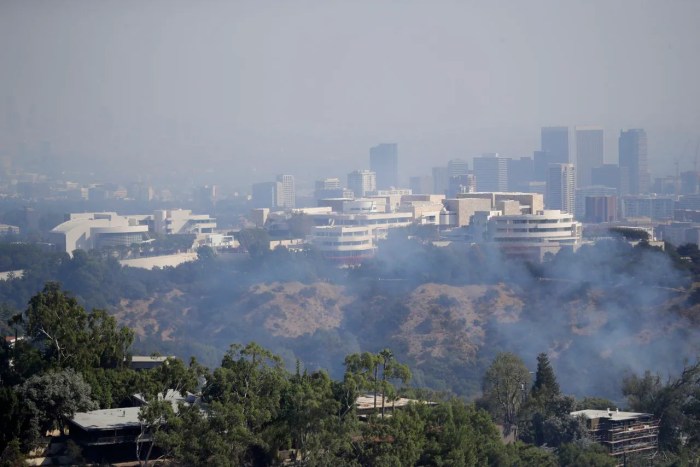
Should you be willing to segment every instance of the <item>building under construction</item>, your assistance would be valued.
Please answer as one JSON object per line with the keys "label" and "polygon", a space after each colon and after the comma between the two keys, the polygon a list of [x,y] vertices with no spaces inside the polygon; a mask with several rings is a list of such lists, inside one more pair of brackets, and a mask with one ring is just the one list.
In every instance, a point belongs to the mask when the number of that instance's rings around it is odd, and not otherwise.
{"label": "building under construction", "polygon": [[628,455],[640,453],[653,454],[658,448],[659,421],[651,414],[630,412],[613,411],[609,410],[582,410],[570,413],[575,417],[583,417],[590,435],[597,442],[605,446],[611,456],[617,457],[621,463]]}

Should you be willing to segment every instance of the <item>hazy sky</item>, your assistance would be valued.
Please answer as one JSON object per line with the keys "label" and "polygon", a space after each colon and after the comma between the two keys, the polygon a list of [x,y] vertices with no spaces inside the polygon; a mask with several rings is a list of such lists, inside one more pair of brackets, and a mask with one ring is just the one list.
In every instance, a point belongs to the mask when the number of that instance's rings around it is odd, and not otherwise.
{"label": "hazy sky", "polygon": [[499,152],[509,156],[529,155],[539,147],[539,126],[602,124],[606,129],[606,160],[617,161],[617,136],[621,128],[646,127],[652,170],[671,174],[675,158],[688,171],[700,136],[700,1],[590,1],[316,1],[12,1],[0,0],[0,153],[15,155],[19,141],[31,146],[47,140],[54,155],[99,161],[98,167],[137,167],[143,174],[151,170],[209,172],[218,184],[224,178],[240,186],[284,172],[309,180],[321,175],[345,177],[347,170],[368,167],[368,147],[380,142],[398,142],[402,176],[419,174],[456,156],[469,158],[482,152]]}

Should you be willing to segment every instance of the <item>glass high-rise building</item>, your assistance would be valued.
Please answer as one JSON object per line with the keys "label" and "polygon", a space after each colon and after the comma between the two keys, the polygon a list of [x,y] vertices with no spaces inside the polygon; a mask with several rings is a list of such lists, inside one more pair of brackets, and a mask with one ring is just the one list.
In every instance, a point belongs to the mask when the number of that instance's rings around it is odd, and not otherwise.
{"label": "glass high-rise building", "polygon": [[629,129],[631,130],[621,131],[618,142],[619,144],[619,164],[621,172],[624,172],[628,178],[629,190],[629,194],[645,194],[649,192],[650,178],[648,170],[647,147],[647,136],[645,130],[641,129]]}
{"label": "glass high-rise building", "polygon": [[575,208],[576,180],[574,164],[551,164],[548,169],[546,206],[549,209],[559,210],[573,215]]}
{"label": "glass high-rise building", "polygon": [[604,130],[600,127],[576,127],[575,131],[576,137],[576,160],[577,186],[582,187],[586,187],[592,185],[592,169],[604,165]]}
{"label": "glass high-rise building", "polygon": [[473,159],[474,174],[476,181],[476,189],[480,192],[504,192],[508,191],[508,158],[502,157],[498,154],[484,154]]}
{"label": "glass high-rise building", "polygon": [[398,147],[396,143],[383,143],[370,148],[370,170],[376,174],[376,181],[377,189],[385,189],[396,188],[399,186],[398,181]]}
{"label": "glass high-rise building", "polygon": [[570,163],[569,152],[569,128],[564,126],[565,127],[543,127],[541,130],[541,150],[548,153],[549,157],[548,163]]}

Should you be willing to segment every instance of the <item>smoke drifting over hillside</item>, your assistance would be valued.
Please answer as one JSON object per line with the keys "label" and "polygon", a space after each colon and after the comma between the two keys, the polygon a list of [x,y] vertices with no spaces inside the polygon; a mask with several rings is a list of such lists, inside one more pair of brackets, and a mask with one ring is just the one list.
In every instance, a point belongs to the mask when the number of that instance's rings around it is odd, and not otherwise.
{"label": "smoke drifting over hillside", "polygon": [[[646,247],[633,248],[623,241],[610,241],[583,247],[576,253],[562,253],[546,264],[535,265],[505,259],[492,249],[459,245],[443,248],[429,247],[410,240],[392,239],[380,245],[378,257],[357,269],[335,270],[317,257],[277,251],[242,266],[219,262],[189,265],[177,274],[189,277],[188,283],[175,286],[183,292],[174,299],[161,296],[144,308],[135,302],[123,302],[119,316],[128,324],[139,324],[149,315],[159,327],[142,332],[147,341],[166,334],[165,344],[200,353],[208,347],[210,356],[221,354],[230,343],[255,340],[283,355],[290,365],[299,357],[308,368],[323,367],[340,376],[344,355],[353,352],[391,347],[414,369],[415,384],[448,389],[469,397],[478,394],[482,374],[498,351],[511,351],[521,356],[534,372],[536,354],[548,351],[565,393],[604,396],[620,401],[620,382],[625,373],[649,370],[665,375],[676,373],[688,359],[692,361],[699,355],[700,331],[697,308],[690,303],[691,276],[666,253]],[[172,310],[185,309],[182,315]]]}

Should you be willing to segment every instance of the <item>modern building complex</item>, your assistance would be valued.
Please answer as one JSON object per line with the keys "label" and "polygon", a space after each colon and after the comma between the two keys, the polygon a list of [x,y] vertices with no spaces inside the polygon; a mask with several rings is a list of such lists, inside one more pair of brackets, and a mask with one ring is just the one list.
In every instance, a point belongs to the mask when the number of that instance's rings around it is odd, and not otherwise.
{"label": "modern building complex", "polygon": [[364,197],[368,192],[377,190],[376,172],[368,170],[355,170],[347,175],[347,187],[354,193],[355,197]]}
{"label": "modern building complex", "polygon": [[170,210],[155,210],[151,218],[152,220],[152,229],[155,233],[163,235],[182,234],[210,234],[217,228],[216,219],[212,218],[207,214],[196,215],[190,210],[176,209]]}
{"label": "modern building complex", "polygon": [[370,148],[370,170],[376,173],[376,183],[378,189],[388,189],[399,186],[398,179],[398,147],[396,143],[383,143]]}
{"label": "modern building complex", "polygon": [[574,165],[569,163],[550,164],[548,171],[547,186],[547,197],[546,204],[549,209],[558,210],[572,214],[574,213],[575,203],[576,179],[576,173]]}
{"label": "modern building complex", "polygon": [[488,238],[500,247],[505,254],[512,257],[519,257],[536,261],[542,261],[547,254],[555,255],[563,247],[576,249],[580,246],[581,238],[581,224],[575,221],[572,214],[566,213],[556,210],[545,210],[531,214],[494,216],[488,222]]}
{"label": "modern building complex", "polygon": [[53,241],[61,250],[71,254],[74,250],[81,249],[86,251],[108,247],[129,246],[143,242],[149,234],[169,235],[174,234],[211,234],[216,227],[216,220],[208,215],[195,215],[189,210],[181,210],[157,210],[151,215],[139,215],[121,216],[113,212],[68,214],[66,221],[53,228],[51,234]]}
{"label": "modern building complex", "polygon": [[374,255],[375,249],[374,236],[371,228],[363,226],[356,227],[346,226],[315,226],[307,241],[319,251],[324,258],[343,265],[352,265],[359,264],[362,260],[370,258]]}
{"label": "modern building complex", "polygon": [[649,192],[650,184],[650,177],[648,171],[647,148],[647,139],[646,132],[642,129],[632,129],[625,131],[621,131],[619,138],[619,162],[620,170],[624,172],[629,184],[629,195],[645,194]]}
{"label": "modern building complex", "polygon": [[548,163],[570,163],[569,152],[569,131],[568,127],[543,127],[541,130],[541,151],[547,153],[549,158]]}
{"label": "modern building complex", "polygon": [[631,454],[644,453],[653,454],[658,448],[659,422],[652,414],[644,413],[613,411],[609,410],[583,410],[571,412],[572,417],[582,417],[585,421],[589,433],[594,440],[605,447],[609,453],[623,463],[624,457]]}
{"label": "modern building complex", "polygon": [[575,131],[576,139],[576,157],[577,179],[577,186],[584,187],[591,185],[592,168],[604,165],[604,130],[600,127],[576,127]]}
{"label": "modern building complex", "polygon": [[87,251],[103,247],[109,247],[121,245],[129,246],[135,243],[140,243],[145,239],[145,235],[149,232],[149,228],[146,216],[134,217],[120,216],[113,212],[106,212],[102,213],[84,213],[68,215],[66,221],[52,229],[51,233],[52,241],[63,251],[70,254],[75,250],[80,249]]}
{"label": "modern building complex", "polygon": [[476,180],[476,190],[482,192],[506,192],[508,189],[508,159],[500,156],[499,154],[494,153],[492,154],[486,154],[474,158],[473,162],[474,166],[474,173]]}

